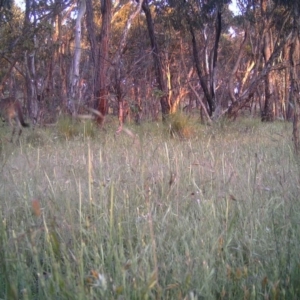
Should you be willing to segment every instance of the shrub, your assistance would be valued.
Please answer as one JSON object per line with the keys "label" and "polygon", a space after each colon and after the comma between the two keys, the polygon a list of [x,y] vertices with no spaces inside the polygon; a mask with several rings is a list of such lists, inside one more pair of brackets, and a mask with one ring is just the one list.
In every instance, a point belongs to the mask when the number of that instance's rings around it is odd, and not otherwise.
{"label": "shrub", "polygon": [[191,138],[194,134],[195,133],[194,126],[193,122],[191,118],[185,114],[181,112],[177,112],[169,116],[169,130],[172,137],[178,137],[180,138],[187,139]]}

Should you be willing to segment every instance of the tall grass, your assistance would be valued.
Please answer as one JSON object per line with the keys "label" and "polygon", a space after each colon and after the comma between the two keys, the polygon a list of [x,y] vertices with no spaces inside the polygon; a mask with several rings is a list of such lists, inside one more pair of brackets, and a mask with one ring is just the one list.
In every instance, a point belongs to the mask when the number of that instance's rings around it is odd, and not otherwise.
{"label": "tall grass", "polygon": [[123,132],[116,136],[110,130],[98,132],[92,139],[84,135],[61,139],[59,132],[40,130],[34,133],[44,143],[32,143],[31,133],[25,133],[19,146],[2,142],[0,182],[0,299],[300,299],[300,240],[299,163],[293,154],[290,125],[284,123],[262,124],[254,120],[245,120],[240,123],[224,123],[206,127],[197,127],[192,139],[170,138],[160,124],[147,124],[131,129],[136,138]]}

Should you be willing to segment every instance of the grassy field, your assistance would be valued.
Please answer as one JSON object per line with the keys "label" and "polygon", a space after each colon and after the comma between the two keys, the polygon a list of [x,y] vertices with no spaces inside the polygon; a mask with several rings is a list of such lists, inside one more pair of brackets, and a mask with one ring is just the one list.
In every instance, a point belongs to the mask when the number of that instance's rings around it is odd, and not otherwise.
{"label": "grassy field", "polygon": [[136,138],[123,131],[118,136],[107,126],[107,131],[96,131],[93,127],[81,125],[75,129],[66,123],[54,128],[24,131],[19,144],[10,144],[4,139],[10,132],[1,130],[0,167],[0,299],[257,299],[300,299],[300,203],[299,199],[300,175],[299,163],[293,153],[291,124],[285,123],[262,124],[258,120],[248,119],[233,123],[222,123],[211,126],[195,125],[191,139],[171,138],[167,130],[160,124],[153,123],[129,128]]}

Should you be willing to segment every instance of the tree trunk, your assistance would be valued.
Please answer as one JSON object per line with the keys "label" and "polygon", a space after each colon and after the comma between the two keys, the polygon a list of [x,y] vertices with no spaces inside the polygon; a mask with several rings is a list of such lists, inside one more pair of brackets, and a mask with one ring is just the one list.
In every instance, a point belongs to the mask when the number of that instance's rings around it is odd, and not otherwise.
{"label": "tree trunk", "polygon": [[193,26],[192,26],[190,21],[188,19],[189,23],[189,28],[192,38],[193,53],[194,61],[197,72],[197,74],[199,78],[200,84],[204,93],[204,95],[208,104],[209,108],[209,116],[212,116],[213,112],[215,109],[215,105],[211,96],[209,92],[209,89],[205,80],[205,77],[202,70],[199,58],[198,49],[196,41],[196,39]]}
{"label": "tree trunk", "polygon": [[86,4],[85,0],[80,0],[78,4],[78,13],[75,26],[75,47],[73,59],[73,64],[71,65],[70,76],[69,98],[68,109],[72,114],[76,113],[75,105],[75,101],[80,101],[79,96],[79,91],[78,87],[79,87],[80,70],[81,46],[81,27],[82,19],[85,13],[86,9]]}
{"label": "tree trunk", "polygon": [[222,19],[222,15],[218,7],[216,22],[215,20],[215,41],[214,46],[212,50],[211,60],[210,69],[210,93],[212,105],[211,109],[213,114],[215,110],[217,101],[216,96],[216,82],[217,78],[216,77],[217,69],[218,51],[221,32],[222,27],[221,24]]}
{"label": "tree trunk", "polygon": [[159,51],[158,46],[155,35],[153,22],[151,12],[149,7],[148,0],[141,0],[139,1],[143,1],[142,7],[146,17],[148,31],[151,44],[155,70],[157,83],[159,90],[163,93],[160,97],[160,101],[162,114],[162,120],[165,121],[167,117],[170,113],[170,108],[168,93],[165,82],[164,82],[162,65]]}
{"label": "tree trunk", "polygon": [[[93,96],[96,96],[96,87],[97,87],[100,80],[98,76],[99,72],[95,70],[99,70],[98,63],[98,59],[99,47],[98,47],[96,38],[95,29],[94,19],[93,6],[92,0],[86,0],[86,27],[87,25],[88,38],[90,43],[92,60],[94,73],[93,80],[93,87],[92,85]],[[94,107],[97,108],[97,103],[94,102],[94,99],[92,99],[92,103],[94,103]]]}
{"label": "tree trunk", "polygon": [[238,55],[233,68],[230,75],[229,82],[229,91],[230,97],[232,102],[236,102],[235,89],[235,85],[234,85],[236,77],[236,74],[238,70],[240,63],[242,57],[244,52],[244,47],[247,40],[248,33],[248,29],[246,28],[243,41],[242,42],[239,49]]}
{"label": "tree trunk", "polygon": [[[283,99],[282,100],[283,110],[283,114],[284,120],[288,120],[291,121],[292,119],[292,108],[290,104],[289,94],[290,88],[290,69],[288,65],[284,68],[284,80],[283,78],[284,83],[283,96],[282,94]],[[290,52],[290,44],[289,46],[288,44],[284,47],[283,52],[284,61],[289,62]]]}
{"label": "tree trunk", "polygon": [[95,76],[99,79],[98,86],[96,84],[96,91],[95,95],[96,101],[96,107],[100,114],[97,117],[97,121],[99,125],[103,125],[105,115],[107,114],[108,108],[108,95],[107,74],[109,63],[109,45],[111,34],[111,24],[112,4],[112,0],[102,0],[101,3],[102,23],[100,39],[100,45],[98,55],[98,65],[95,71],[97,75]]}
{"label": "tree trunk", "polygon": [[[25,60],[26,78],[27,100],[27,107],[30,117],[33,121],[35,123],[37,119],[38,115],[37,88],[36,73],[35,60],[36,48],[37,50],[36,43],[37,38],[34,34],[31,38],[29,45],[30,45],[31,49],[25,51]],[[33,11],[33,15],[31,15],[32,11],[31,2],[30,0],[26,0],[25,14],[24,23],[24,29],[23,27],[24,34],[33,27],[36,28],[36,22],[35,11]],[[33,20],[33,24],[31,24],[31,20]]]}
{"label": "tree trunk", "polygon": [[129,109],[128,104],[123,98],[122,86],[121,83],[122,82],[121,75],[122,61],[122,56],[126,47],[128,34],[131,27],[133,21],[136,16],[140,13],[142,5],[142,1],[140,1],[137,6],[136,10],[131,13],[127,21],[121,36],[119,46],[112,61],[112,66],[115,70],[114,69],[115,77],[115,88],[117,95],[119,111],[118,110],[119,116],[119,128],[122,128],[123,122],[125,121],[126,117],[129,113]]}
{"label": "tree trunk", "polygon": [[[273,76],[271,72],[267,73],[264,79],[265,89],[265,103],[264,108],[262,112],[262,121],[273,121],[274,117],[273,106],[275,93],[274,92],[275,87],[274,86],[274,80]],[[269,29],[267,29],[264,34],[263,39],[263,56],[265,64],[268,62],[271,56],[272,52],[273,45],[272,44],[271,33]],[[264,28],[268,27],[267,26],[268,18],[266,17],[267,13],[267,0],[261,0],[261,6],[262,16],[264,20],[265,24]]]}
{"label": "tree trunk", "polygon": [[281,40],[280,44],[276,45],[275,49],[273,50],[272,54],[269,59],[265,64],[263,68],[251,81],[247,89],[242,92],[239,96],[236,102],[233,102],[228,109],[226,113],[229,118],[233,118],[237,116],[238,111],[250,102],[260,82],[272,71],[272,67],[275,60],[277,59],[281,52],[284,46],[288,41],[290,38],[290,34],[287,34],[284,39]]}
{"label": "tree trunk", "polygon": [[300,151],[300,118],[300,70],[299,66],[300,54],[300,5],[298,1],[294,5],[294,21],[292,43],[290,49],[290,78],[291,82],[290,89],[290,100],[293,105],[294,110],[293,129],[293,136],[295,153],[299,155]]}

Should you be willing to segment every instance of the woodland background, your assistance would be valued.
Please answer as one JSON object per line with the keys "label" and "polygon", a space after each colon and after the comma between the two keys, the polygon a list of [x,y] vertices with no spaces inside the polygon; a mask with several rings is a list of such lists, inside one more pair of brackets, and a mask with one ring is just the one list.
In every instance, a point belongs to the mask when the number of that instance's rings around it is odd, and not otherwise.
{"label": "woodland background", "polygon": [[[236,1],[240,12],[237,16],[229,9],[230,1],[224,0],[121,1],[63,0],[43,1],[26,0],[24,10],[8,0],[0,0],[0,77],[1,97],[13,96],[20,100],[27,118],[33,126],[20,137],[18,147],[0,135],[0,299],[173,299],[184,300],[221,299],[300,299],[300,210],[299,193],[300,171],[299,156],[293,150],[299,151],[299,57],[300,1],[263,0]],[[93,120],[80,121],[91,116],[106,129],[100,131]],[[116,139],[117,115],[122,133]],[[121,125],[128,121],[142,125]]]}
{"label": "woodland background", "polygon": [[300,2],[295,0],[237,0],[237,15],[229,9],[230,0],[178,0],[160,1],[64,0],[43,1],[25,0],[25,9],[21,9],[13,0],[0,0],[0,89],[3,97],[10,95],[24,100],[24,108],[32,121],[42,124],[55,122],[59,113],[67,113],[74,116],[97,111],[96,115],[98,122],[102,124],[105,114],[117,114],[121,126],[127,116],[139,123],[144,120],[158,120],[161,114],[163,119],[179,110],[199,114],[207,123],[226,115],[234,119],[242,112],[260,116],[262,121],[272,121],[276,119],[294,120],[294,145],[299,148],[298,122],[300,97],[299,90],[299,62]]}

